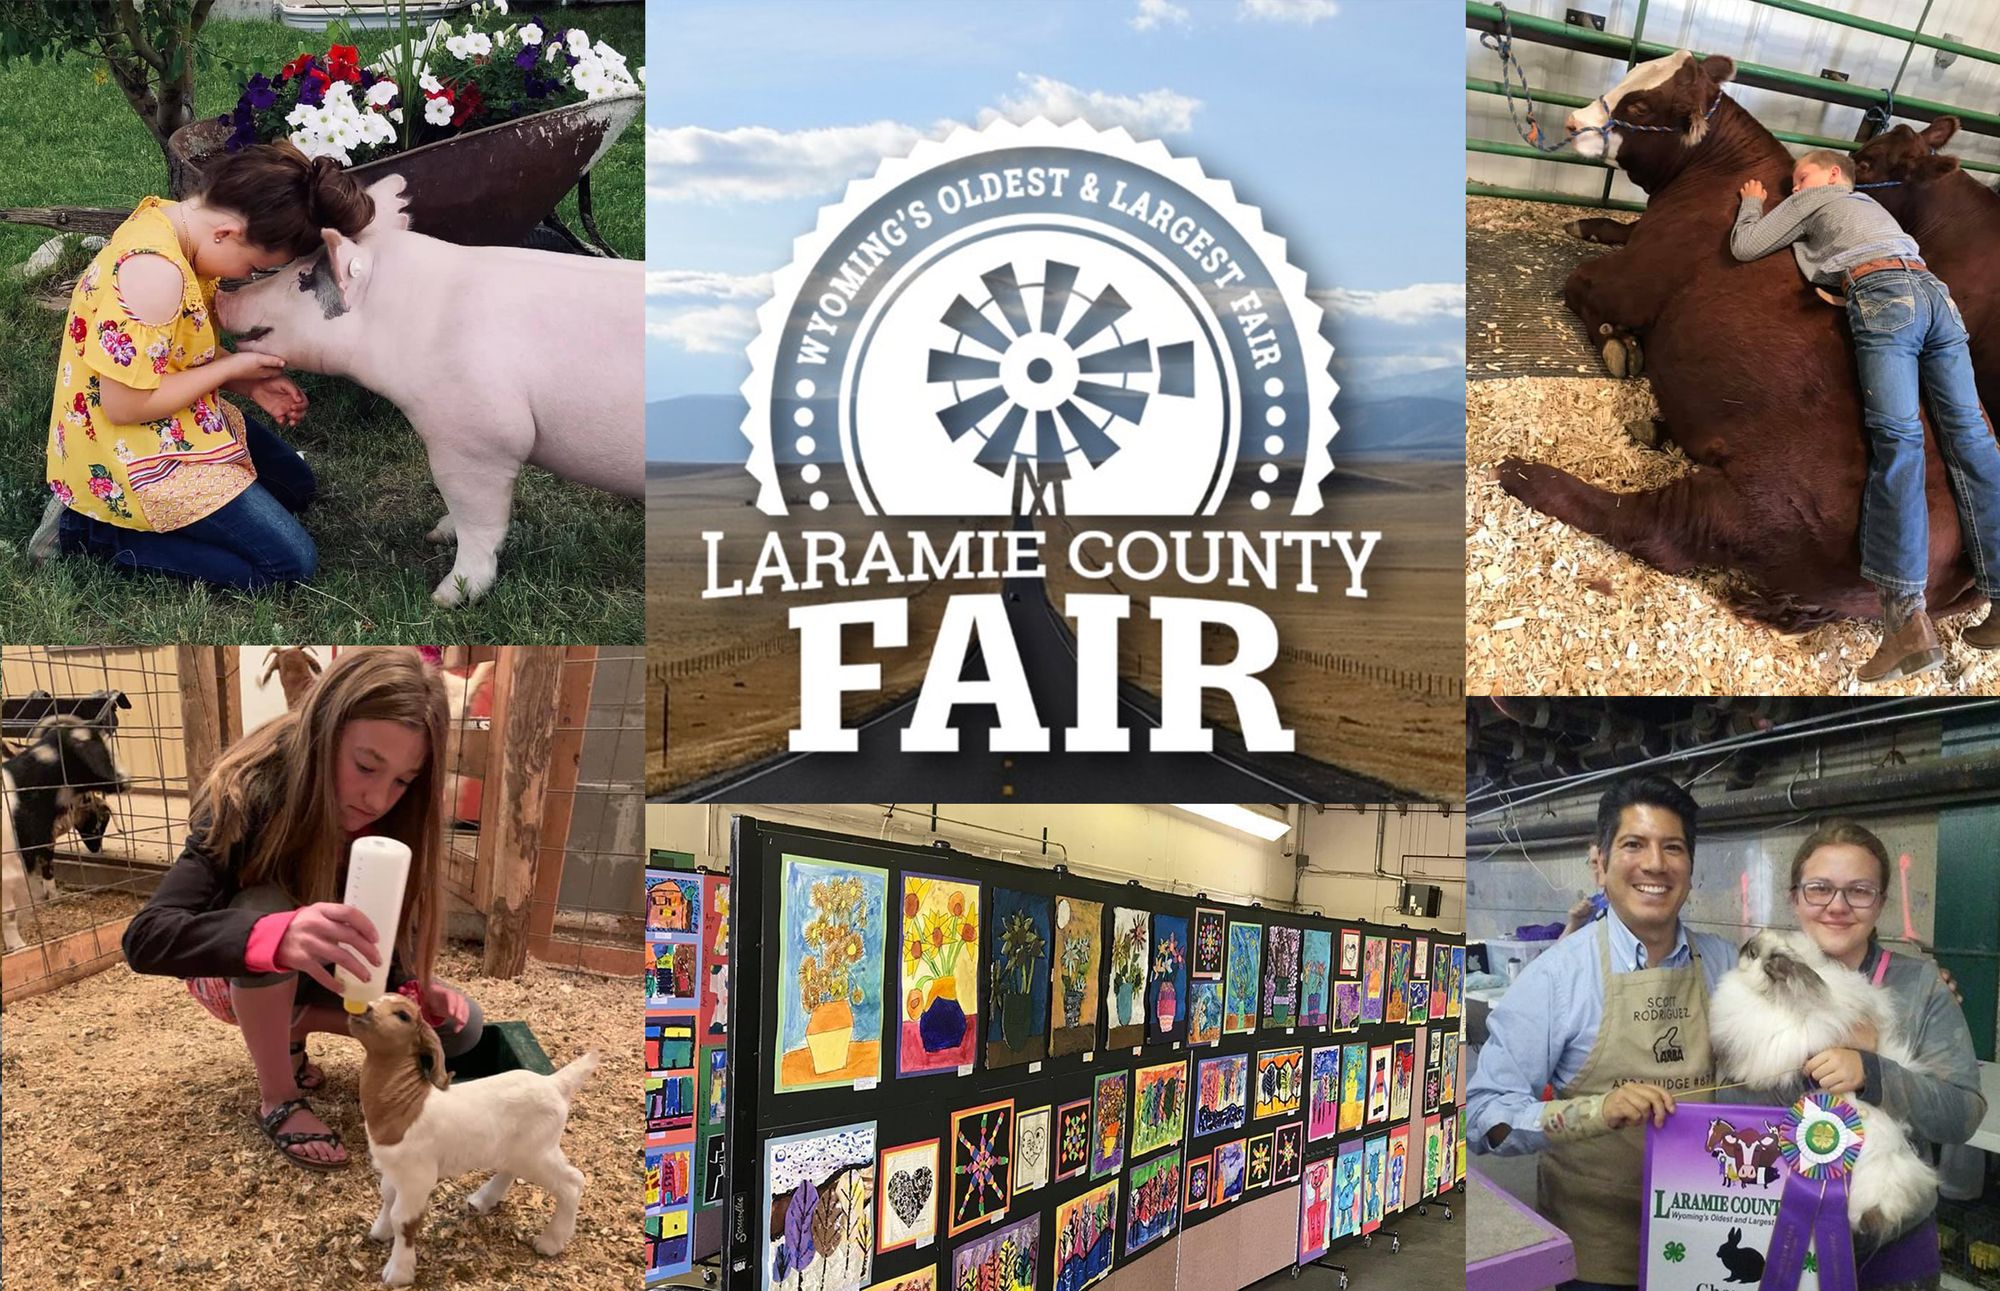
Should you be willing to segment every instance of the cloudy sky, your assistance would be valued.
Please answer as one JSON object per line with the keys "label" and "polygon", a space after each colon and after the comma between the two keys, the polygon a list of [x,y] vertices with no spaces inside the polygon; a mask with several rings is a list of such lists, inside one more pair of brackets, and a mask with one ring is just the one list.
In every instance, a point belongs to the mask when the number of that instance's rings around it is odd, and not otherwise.
{"label": "cloudy sky", "polygon": [[858,0],[849,3],[653,0],[648,12],[648,399],[735,391],[749,371],[743,352],[773,271],[846,184],[922,139],[997,118],[1072,117],[1158,139],[1234,184],[1241,199],[1260,206],[1331,316],[1327,332],[1346,357],[1350,394],[1363,395],[1368,379],[1463,363],[1463,8],[1448,0],[1016,0],[1001,4]]}

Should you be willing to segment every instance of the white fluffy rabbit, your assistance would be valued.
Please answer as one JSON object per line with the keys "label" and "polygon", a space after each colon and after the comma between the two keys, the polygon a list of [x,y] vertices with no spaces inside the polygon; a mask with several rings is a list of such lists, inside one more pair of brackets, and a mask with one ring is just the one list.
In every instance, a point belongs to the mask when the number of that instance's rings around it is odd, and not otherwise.
{"label": "white fluffy rabbit", "polygon": [[[1825,954],[1803,933],[1766,931],[1747,942],[1737,966],[1720,981],[1710,1005],[1711,1037],[1723,1078],[1796,1096],[1808,1092],[1802,1068],[1810,1056],[1830,1047],[1848,1046],[1856,1029],[1872,1023],[1877,1037],[1873,1051],[1901,1065],[1912,1065],[1912,1055],[1900,1033],[1888,993]],[[1863,1147],[1849,1187],[1849,1225],[1866,1237],[1879,1241],[1935,1208],[1937,1172],[1921,1159],[1897,1120],[1856,1096],[1849,1096],[1863,1121]]]}

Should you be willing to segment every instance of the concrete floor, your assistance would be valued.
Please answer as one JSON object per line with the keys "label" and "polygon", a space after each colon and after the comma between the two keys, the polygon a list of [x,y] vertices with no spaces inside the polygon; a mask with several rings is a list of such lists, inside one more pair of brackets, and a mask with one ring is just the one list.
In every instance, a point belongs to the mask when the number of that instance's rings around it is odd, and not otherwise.
{"label": "concrete floor", "polygon": [[[1465,1252],[1462,1226],[1464,1195],[1455,1189],[1448,1197],[1454,1218],[1446,1221],[1444,1205],[1434,1199],[1421,1216],[1413,1210],[1398,1213],[1374,1234],[1370,1245],[1351,1244],[1324,1257],[1323,1265],[1337,1265],[1347,1270],[1349,1291],[1388,1291],[1397,1286],[1433,1288],[1464,1286]],[[1341,1274],[1331,1267],[1313,1266],[1303,1269],[1295,1280],[1287,1269],[1251,1285],[1257,1291],[1281,1291],[1287,1287],[1303,1291],[1339,1291]],[[1400,1235],[1400,1250],[1391,1251],[1390,1234]]]}

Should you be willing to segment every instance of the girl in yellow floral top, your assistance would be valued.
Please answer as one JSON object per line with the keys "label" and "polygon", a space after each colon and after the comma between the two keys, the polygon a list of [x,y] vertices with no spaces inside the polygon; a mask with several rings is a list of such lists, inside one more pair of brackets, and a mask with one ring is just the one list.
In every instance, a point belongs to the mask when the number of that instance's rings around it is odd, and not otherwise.
{"label": "girl in yellow floral top", "polygon": [[118,566],[249,590],[311,577],[317,563],[313,543],[296,517],[315,495],[314,478],[301,457],[275,433],[218,396],[222,389],[248,396],[279,425],[297,425],[308,402],[277,356],[220,351],[213,307],[218,281],[278,267],[321,246],[323,227],[355,237],[372,218],[372,202],[358,183],[329,158],[309,159],[286,142],[247,147],[210,165],[200,194],[179,204],[148,196],[116,231],[75,286],[61,344],[47,447],[47,480],[53,497],[31,548],[41,557],[58,544],[65,554],[86,554]]}

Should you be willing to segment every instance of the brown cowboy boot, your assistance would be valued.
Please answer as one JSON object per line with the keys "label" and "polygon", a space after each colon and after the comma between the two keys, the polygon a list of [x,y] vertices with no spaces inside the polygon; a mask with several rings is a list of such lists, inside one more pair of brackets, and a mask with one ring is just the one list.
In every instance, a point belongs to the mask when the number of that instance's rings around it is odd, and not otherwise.
{"label": "brown cowboy boot", "polygon": [[1899,679],[1923,673],[1942,664],[1944,655],[1933,625],[1924,611],[1922,597],[1893,597],[1885,595],[1882,599],[1884,630],[1883,641],[1872,657],[1857,670],[1857,680],[1868,684]]}
{"label": "brown cowboy boot", "polygon": [[2000,601],[1994,601],[1983,621],[1963,630],[1960,637],[1967,645],[1980,650],[2000,649]]}

